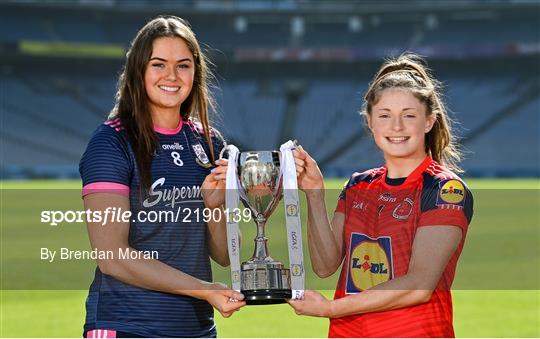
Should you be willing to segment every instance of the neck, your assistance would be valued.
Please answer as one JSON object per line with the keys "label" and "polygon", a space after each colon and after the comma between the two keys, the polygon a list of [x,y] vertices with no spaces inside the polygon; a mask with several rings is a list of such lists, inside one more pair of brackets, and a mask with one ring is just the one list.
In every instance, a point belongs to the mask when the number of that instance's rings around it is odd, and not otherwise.
{"label": "neck", "polygon": [[408,177],[424,160],[427,155],[424,153],[413,157],[399,158],[386,158],[387,174],[387,178],[399,178]]}
{"label": "neck", "polygon": [[179,111],[175,110],[176,111],[163,111],[159,113],[152,113],[152,117],[153,125],[162,128],[173,129],[177,128],[179,124],[181,119]]}

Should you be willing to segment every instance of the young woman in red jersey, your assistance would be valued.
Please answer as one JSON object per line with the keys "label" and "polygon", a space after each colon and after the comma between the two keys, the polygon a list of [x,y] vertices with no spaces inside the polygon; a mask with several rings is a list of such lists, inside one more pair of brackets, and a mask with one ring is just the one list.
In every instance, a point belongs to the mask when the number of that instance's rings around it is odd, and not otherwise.
{"label": "young woman in red jersey", "polygon": [[301,148],[295,152],[299,186],[306,194],[308,205],[308,239],[313,269],[319,277],[329,277],[342,265],[334,300],[330,301],[316,291],[306,291],[305,299],[289,302],[298,314],[330,318],[329,337],[453,337],[451,287],[457,263],[472,215],[473,197],[463,182],[454,172],[459,172],[460,154],[456,147],[445,107],[441,99],[438,82],[432,78],[420,57],[412,54],[407,54],[385,62],[375,76],[366,94],[362,112],[377,144],[385,158],[385,166],[352,175],[341,194],[332,221],[327,218],[323,177],[314,160]]}

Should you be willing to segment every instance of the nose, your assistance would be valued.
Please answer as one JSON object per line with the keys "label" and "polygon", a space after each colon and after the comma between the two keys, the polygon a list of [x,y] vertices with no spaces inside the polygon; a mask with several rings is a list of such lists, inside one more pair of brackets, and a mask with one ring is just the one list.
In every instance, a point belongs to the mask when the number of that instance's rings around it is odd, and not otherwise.
{"label": "nose", "polygon": [[168,81],[176,81],[177,77],[176,71],[176,67],[167,67],[167,71],[166,78]]}
{"label": "nose", "polygon": [[403,130],[404,126],[402,117],[400,116],[396,117],[395,116],[392,120],[392,129],[395,131],[399,131]]}

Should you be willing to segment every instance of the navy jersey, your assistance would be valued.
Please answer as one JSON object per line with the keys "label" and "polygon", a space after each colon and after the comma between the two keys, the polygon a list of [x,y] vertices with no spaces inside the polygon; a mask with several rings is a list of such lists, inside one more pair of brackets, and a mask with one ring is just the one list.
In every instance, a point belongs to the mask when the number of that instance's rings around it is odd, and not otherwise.
{"label": "navy jersey", "polygon": [[[140,181],[134,153],[120,120],[108,120],[95,131],[80,162],[80,172],[83,183],[83,195],[99,192],[112,192],[129,196],[132,215],[129,230],[129,245],[137,250],[157,254],[155,258],[185,273],[206,281],[212,281],[211,268],[206,234],[207,226],[202,217],[196,217],[194,211],[204,209],[200,186],[211,169],[200,165],[211,161],[209,149],[199,124],[184,121],[175,129],[155,128],[160,143],[152,161],[152,183],[148,196],[141,196],[139,187]],[[96,329],[110,329],[147,337],[153,336],[166,337],[216,337],[212,306],[205,301],[194,298],[143,289],[122,282],[101,272],[98,266],[87,297],[85,331]],[[178,219],[149,222],[137,216],[142,211],[172,211]],[[212,136],[216,158],[223,145],[223,141],[214,130]]]}

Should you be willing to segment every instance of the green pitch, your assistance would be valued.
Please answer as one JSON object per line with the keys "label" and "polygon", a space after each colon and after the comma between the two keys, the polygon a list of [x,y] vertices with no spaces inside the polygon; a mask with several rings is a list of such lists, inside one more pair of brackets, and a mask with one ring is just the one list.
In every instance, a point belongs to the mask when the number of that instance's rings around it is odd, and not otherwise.
{"label": "green pitch", "polygon": [[[458,337],[540,337],[540,287],[539,232],[540,180],[468,180],[475,196],[475,215],[468,234],[465,249],[461,257],[454,286],[454,325]],[[86,289],[91,281],[93,264],[82,265],[72,262],[68,274],[65,267],[49,266],[39,263],[39,247],[65,245],[84,249],[89,247],[84,225],[60,225],[54,228],[39,223],[39,212],[45,208],[64,210],[83,208],[78,194],[79,182],[30,181],[26,182],[2,182],[0,227],[1,245],[0,337],[76,337],[81,335],[84,321]],[[288,305],[245,307],[228,319],[223,319],[215,312],[219,337],[326,337],[329,322],[325,319],[296,316]],[[270,251],[273,257],[287,263],[282,210],[278,208],[267,225]],[[316,279],[307,266],[307,286],[324,292],[330,299],[337,275],[324,280]],[[242,256],[244,260],[251,256],[255,226],[246,223],[242,228],[244,242]],[[331,211],[343,180],[328,180],[327,185],[328,210]],[[229,282],[228,270],[214,265],[215,280]],[[25,190],[32,190],[33,195],[45,197],[38,201],[28,201]],[[51,189],[67,189],[59,196],[51,200]],[[57,290],[54,286],[66,286],[66,290]],[[70,278],[74,281],[72,285],[64,282]]]}

